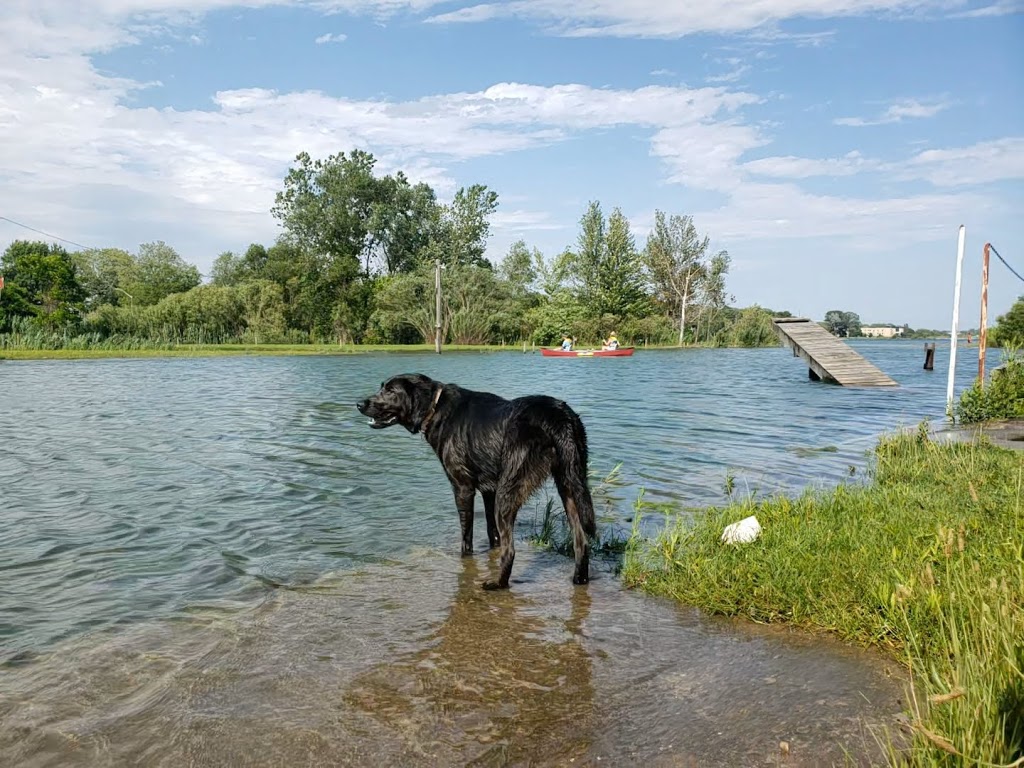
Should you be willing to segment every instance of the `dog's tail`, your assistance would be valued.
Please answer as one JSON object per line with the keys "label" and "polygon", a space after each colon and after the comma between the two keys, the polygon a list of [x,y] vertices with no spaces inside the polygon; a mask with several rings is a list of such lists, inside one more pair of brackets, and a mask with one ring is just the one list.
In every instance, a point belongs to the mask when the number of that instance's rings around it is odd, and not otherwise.
{"label": "dog's tail", "polygon": [[596,524],[592,498],[589,490],[587,473],[588,465],[588,448],[585,428],[579,416],[568,405],[563,405],[563,412],[566,417],[553,436],[556,454],[556,462],[553,468],[556,484],[563,495],[563,501],[567,504],[571,501],[574,505],[584,532],[591,537],[596,536]]}

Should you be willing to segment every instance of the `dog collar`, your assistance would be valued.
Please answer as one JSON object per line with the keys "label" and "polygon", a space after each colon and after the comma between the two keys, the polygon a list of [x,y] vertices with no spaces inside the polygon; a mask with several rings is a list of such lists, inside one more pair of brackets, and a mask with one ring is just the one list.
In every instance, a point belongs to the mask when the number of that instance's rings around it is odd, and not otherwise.
{"label": "dog collar", "polygon": [[419,429],[419,432],[424,432],[434,414],[442,392],[443,392],[443,385],[437,389],[427,414],[421,422]]}

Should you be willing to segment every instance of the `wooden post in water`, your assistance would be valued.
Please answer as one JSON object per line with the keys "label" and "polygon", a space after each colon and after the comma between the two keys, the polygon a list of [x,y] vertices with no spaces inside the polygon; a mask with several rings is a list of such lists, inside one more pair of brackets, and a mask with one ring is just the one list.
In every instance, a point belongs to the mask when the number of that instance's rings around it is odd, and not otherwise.
{"label": "wooden post in water", "polygon": [[984,387],[987,340],[987,316],[988,294],[988,284],[990,253],[990,243],[985,243],[983,252],[981,310],[979,341],[978,377],[979,387]]}
{"label": "wooden post in water", "polygon": [[925,355],[924,370],[931,371],[934,369],[934,364],[935,350],[936,346],[934,342],[930,343],[925,342]]}

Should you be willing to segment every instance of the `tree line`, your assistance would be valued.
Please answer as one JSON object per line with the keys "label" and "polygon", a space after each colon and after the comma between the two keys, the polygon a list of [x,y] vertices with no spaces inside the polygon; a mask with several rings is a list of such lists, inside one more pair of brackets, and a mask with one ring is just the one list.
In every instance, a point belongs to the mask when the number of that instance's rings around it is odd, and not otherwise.
{"label": "tree line", "polygon": [[270,247],[255,242],[242,253],[226,252],[217,257],[205,283],[197,268],[164,242],[144,243],[135,254],[111,248],[69,252],[57,244],[19,240],[7,248],[0,263],[6,284],[0,295],[0,333],[45,333],[51,339],[149,340],[166,343],[420,343],[434,340],[434,261],[442,263],[443,337],[450,344],[554,343],[565,333],[590,343],[615,330],[625,343],[757,346],[776,343],[770,320],[774,312],[756,306],[737,310],[725,284],[732,261],[726,251],[714,251],[691,217],[657,212],[651,232],[641,245],[618,207],[606,213],[599,202],[591,202],[580,219],[576,243],[549,259],[521,239],[495,264],[484,255],[499,196],[482,184],[460,188],[449,203],[442,203],[428,184],[411,182],[403,173],[377,175],[373,155],[358,150],[317,160],[302,152],[289,171],[271,209],[283,232]]}

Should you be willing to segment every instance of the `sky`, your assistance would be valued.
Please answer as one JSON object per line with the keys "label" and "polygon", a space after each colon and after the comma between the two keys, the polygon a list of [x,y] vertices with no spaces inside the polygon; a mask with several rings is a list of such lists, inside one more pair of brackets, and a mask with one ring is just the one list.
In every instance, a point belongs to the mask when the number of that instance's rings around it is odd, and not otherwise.
{"label": "sky", "polygon": [[[573,244],[588,200],[624,211],[642,245],[657,210],[692,216],[697,228],[734,259],[728,287],[738,305],[754,304],[819,319],[831,308],[858,312],[864,322],[950,327],[958,225],[967,226],[960,327],[978,326],[982,246],[988,241],[1024,275],[1024,0],[520,0],[486,3],[457,0],[4,0],[0,7],[0,216],[69,240],[77,246],[136,248],[162,239],[206,273],[219,253],[272,242],[281,232],[269,209],[297,153],[321,157],[358,148],[373,153],[383,174],[401,170],[448,200],[461,185],[486,184],[501,196],[487,253],[495,261],[520,237],[550,257]],[[990,317],[1006,312],[1024,285],[994,258],[991,269]],[[0,246],[37,234],[0,218]]]}

